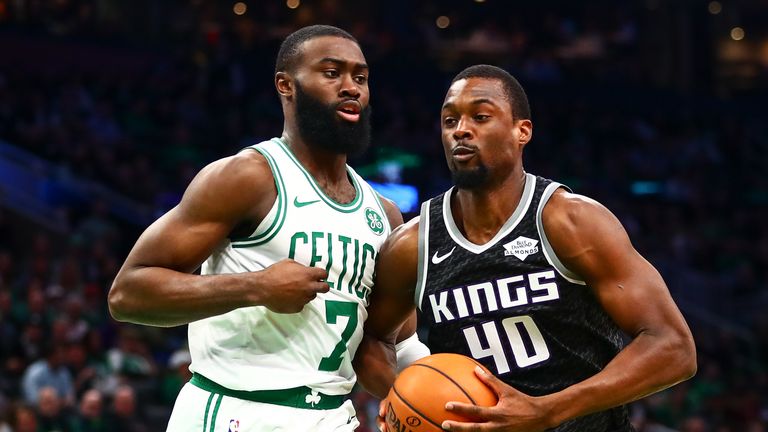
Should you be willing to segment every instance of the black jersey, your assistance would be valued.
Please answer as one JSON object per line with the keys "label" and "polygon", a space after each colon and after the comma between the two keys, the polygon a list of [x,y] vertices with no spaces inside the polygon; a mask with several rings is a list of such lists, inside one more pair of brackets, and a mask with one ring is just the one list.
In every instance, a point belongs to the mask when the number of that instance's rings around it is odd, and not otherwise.
{"label": "black jersey", "polygon": [[[419,265],[416,302],[420,310],[420,324],[428,326],[428,345],[433,353],[452,352],[475,358],[506,383],[529,395],[540,396],[556,392],[598,373],[622,349],[622,336],[617,326],[602,308],[589,287],[562,264],[552,250],[542,227],[542,209],[556,189],[563,185],[526,173],[526,181],[520,204],[492,240],[482,246],[469,242],[458,229],[452,217],[450,199],[453,189],[424,203],[421,210],[419,238]],[[623,432],[632,430],[625,406],[567,421],[553,431]]]}

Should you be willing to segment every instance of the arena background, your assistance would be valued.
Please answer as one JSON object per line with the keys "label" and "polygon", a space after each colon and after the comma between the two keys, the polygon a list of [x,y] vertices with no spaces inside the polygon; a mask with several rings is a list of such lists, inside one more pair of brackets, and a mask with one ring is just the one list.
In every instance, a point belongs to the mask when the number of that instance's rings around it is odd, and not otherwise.
{"label": "arena background", "polygon": [[[660,270],[696,335],[700,371],[694,379],[632,405],[632,417],[639,431],[765,432],[768,419],[768,163],[768,7],[766,0],[518,1],[486,0],[418,1],[270,0],[241,2],[202,0],[0,0],[0,426],[0,431],[162,431],[178,388],[187,380],[186,328],[160,329],[119,324],[109,318],[105,297],[116,271],[141,230],[177,202],[188,181],[203,165],[282,131],[282,116],[271,78],[280,39],[301,26],[318,23],[339,25],[359,38],[370,65],[374,134],[372,150],[351,164],[401,204],[410,219],[416,204],[450,186],[439,138],[439,108],[451,77],[466,65],[481,62],[499,65],[517,76],[527,90],[533,110],[534,137],[525,154],[528,171],[556,179],[606,204],[625,224],[636,247]],[[77,397],[61,401],[53,393],[21,386],[25,370],[47,356],[67,368]],[[376,401],[360,391],[354,396],[365,431],[369,431]]]}

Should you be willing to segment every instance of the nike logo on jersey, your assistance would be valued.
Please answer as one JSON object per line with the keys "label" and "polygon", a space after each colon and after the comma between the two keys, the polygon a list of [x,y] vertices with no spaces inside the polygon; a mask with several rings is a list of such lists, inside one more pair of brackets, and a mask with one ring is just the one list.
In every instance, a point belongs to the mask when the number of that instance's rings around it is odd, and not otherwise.
{"label": "nike logo on jersey", "polygon": [[298,197],[297,196],[294,200],[294,206],[298,208],[313,204],[319,202],[320,200],[303,201],[299,201]]}
{"label": "nike logo on jersey", "polygon": [[432,258],[432,263],[435,264],[439,264],[449,257],[454,251],[456,247],[454,246],[449,252],[441,256],[438,255],[439,251],[435,252],[435,253]]}

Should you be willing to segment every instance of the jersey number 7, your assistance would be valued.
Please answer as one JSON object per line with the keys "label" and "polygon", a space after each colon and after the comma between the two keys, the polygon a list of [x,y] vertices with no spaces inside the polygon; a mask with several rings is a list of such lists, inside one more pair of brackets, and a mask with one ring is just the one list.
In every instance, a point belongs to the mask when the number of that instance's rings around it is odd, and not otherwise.
{"label": "jersey number 7", "polygon": [[357,311],[357,303],[340,301],[325,300],[326,312],[326,322],[330,324],[336,324],[338,316],[344,316],[348,318],[347,323],[341,335],[341,340],[337,343],[332,352],[329,356],[322,358],[318,368],[321,371],[335,371],[339,369],[343,358],[343,354],[347,351],[347,345],[349,340],[357,327],[358,320]]}

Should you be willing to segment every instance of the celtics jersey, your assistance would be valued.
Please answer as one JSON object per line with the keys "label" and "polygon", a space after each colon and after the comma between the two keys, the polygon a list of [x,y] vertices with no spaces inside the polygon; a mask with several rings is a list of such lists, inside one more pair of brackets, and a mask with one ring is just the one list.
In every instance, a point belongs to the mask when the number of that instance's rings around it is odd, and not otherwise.
{"label": "celtics jersey", "polygon": [[355,197],[349,204],[340,204],[325,195],[312,176],[301,164],[282,140],[272,139],[243,151],[257,151],[265,157],[272,171],[277,192],[276,200],[269,213],[249,237],[234,239],[223,244],[205,261],[201,271],[202,275],[259,271],[285,258],[291,258],[305,265],[327,269],[330,292],[319,294],[297,314],[279,314],[261,306],[241,308],[189,324],[189,344],[192,357],[191,370],[224,387],[235,390],[274,390],[305,386],[324,394],[337,395],[350,393],[356,379],[351,361],[360,342],[371,289],[376,256],[391,227],[377,193],[351,168],[347,167],[348,176],[355,189]]}
{"label": "celtics jersey", "polygon": [[[433,353],[454,352],[475,358],[506,383],[529,395],[538,396],[554,393],[598,373],[622,348],[621,331],[600,305],[590,287],[563,265],[550,245],[543,228],[542,211],[548,200],[563,185],[526,173],[524,189],[519,205],[492,239],[481,246],[468,241],[456,225],[451,210],[451,190],[423,204],[420,218],[418,283],[416,291],[416,303],[420,310],[420,324],[429,329],[427,344]],[[621,407],[574,419],[554,429],[559,432],[571,431],[620,432],[631,431],[626,409]]]}

